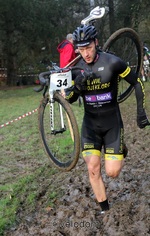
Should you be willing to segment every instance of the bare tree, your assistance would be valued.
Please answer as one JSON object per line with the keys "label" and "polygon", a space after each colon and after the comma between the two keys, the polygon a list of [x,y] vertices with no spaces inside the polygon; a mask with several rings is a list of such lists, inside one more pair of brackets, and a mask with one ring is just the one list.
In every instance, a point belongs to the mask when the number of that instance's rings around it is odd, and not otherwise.
{"label": "bare tree", "polygon": [[109,14],[109,24],[110,34],[112,34],[115,30],[115,23],[114,8],[114,1],[112,0],[108,0]]}

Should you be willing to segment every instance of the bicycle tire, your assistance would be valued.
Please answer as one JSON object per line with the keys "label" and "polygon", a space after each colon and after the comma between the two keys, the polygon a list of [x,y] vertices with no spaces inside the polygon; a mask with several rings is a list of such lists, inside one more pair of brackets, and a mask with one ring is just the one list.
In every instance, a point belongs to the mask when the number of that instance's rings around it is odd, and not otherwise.
{"label": "bicycle tire", "polygon": [[[54,119],[56,130],[60,129],[60,121],[58,108],[60,103],[62,107],[63,116],[64,114],[65,131],[61,133],[53,134],[52,133],[50,129],[51,120],[50,116],[49,103],[50,105],[49,95],[47,95],[41,101],[38,113],[39,128],[40,134],[44,148],[48,156],[54,165],[58,168],[64,171],[69,171],[74,168],[78,161],[80,153],[80,140],[78,127],[75,116],[69,103],[57,92],[55,92],[54,95],[54,103],[55,121]],[[68,120],[68,118],[71,126],[72,131],[73,139],[72,141],[70,131]]]}
{"label": "bicycle tire", "polygon": [[[140,70],[141,70],[143,54],[142,49],[142,45],[138,35],[133,29],[129,28],[121,28],[113,33],[108,39],[105,43],[103,47],[103,51],[112,53],[119,57],[127,63],[128,63],[132,70],[137,74],[139,74]],[[117,98],[119,103],[120,103],[124,101],[130,96],[134,89],[134,87],[121,78],[119,78],[119,87],[118,96]]]}

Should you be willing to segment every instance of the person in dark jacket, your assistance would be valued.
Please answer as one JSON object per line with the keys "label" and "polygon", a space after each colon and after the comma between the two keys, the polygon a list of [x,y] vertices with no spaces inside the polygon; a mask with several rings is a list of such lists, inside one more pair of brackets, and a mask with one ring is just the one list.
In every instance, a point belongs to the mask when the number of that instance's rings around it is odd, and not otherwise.
{"label": "person in dark jacket", "polygon": [[128,65],[117,56],[97,50],[97,32],[94,26],[90,25],[86,25],[77,28],[73,33],[74,41],[79,51],[81,58],[76,65],[80,69],[74,77],[74,85],[63,92],[65,92],[63,96],[72,104],[79,96],[82,96],[84,105],[84,114],[81,133],[82,154],[85,161],[86,162],[89,175],[89,179],[95,196],[101,207],[101,214],[108,210],[109,210],[109,204],[101,171],[101,157],[102,147],[103,147],[105,162],[105,169],[106,173],[109,177],[116,178],[119,174],[124,164],[124,159],[127,154],[127,149],[124,142],[124,129],[120,109],[117,101],[118,83],[118,76],[119,76],[130,84],[134,86],[137,103],[137,124],[140,129],[150,125],[150,123],[146,115],[145,106],[145,96],[144,87],[138,75],[133,72]]}
{"label": "person in dark jacket", "polygon": [[58,45],[57,50],[60,54],[60,67],[62,68],[64,67],[73,60],[76,56],[76,55],[73,43],[73,38],[72,34],[69,33],[66,38],[67,39],[63,41]]}

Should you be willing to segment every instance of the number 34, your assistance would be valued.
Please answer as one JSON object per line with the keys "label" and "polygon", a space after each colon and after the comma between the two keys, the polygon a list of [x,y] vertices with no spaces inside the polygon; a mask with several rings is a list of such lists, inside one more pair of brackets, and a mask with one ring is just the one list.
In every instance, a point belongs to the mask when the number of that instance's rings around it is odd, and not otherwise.
{"label": "number 34", "polygon": [[67,86],[68,82],[67,84],[67,79],[63,80],[57,80],[57,84],[58,82],[57,87]]}

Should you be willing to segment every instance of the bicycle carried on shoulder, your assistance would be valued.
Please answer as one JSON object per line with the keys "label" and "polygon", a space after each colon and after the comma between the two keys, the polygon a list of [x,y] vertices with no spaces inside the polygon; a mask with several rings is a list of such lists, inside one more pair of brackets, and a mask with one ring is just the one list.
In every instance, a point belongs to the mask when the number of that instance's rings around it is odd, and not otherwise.
{"label": "bicycle carried on shoulder", "polygon": [[[52,63],[52,70],[44,72],[39,75],[39,78],[41,86],[39,89],[34,90],[38,92],[44,90],[43,94],[43,98],[40,104],[38,113],[39,129],[43,145],[50,159],[55,165],[57,167],[64,171],[68,171],[75,167],[75,166],[78,161],[80,153],[80,139],[78,127],[73,111],[70,105],[61,94],[61,90],[72,86],[72,70],[77,69],[75,65],[78,61],[80,59],[80,55],[71,62],[64,68],[59,68],[56,64]],[[142,61],[141,62],[142,56],[141,44],[137,34],[135,31],[129,28],[122,28],[117,31],[110,36],[104,45],[103,49],[106,53],[110,52],[115,54],[120,57],[129,64],[130,67],[137,73],[139,73]],[[104,16],[105,12],[105,8],[95,7],[90,13],[90,15],[80,22],[83,24],[92,24],[98,19]],[[119,79],[119,87],[118,102],[121,102],[128,98],[133,90],[133,86],[124,84],[123,80]],[[121,51],[121,55],[119,54]]]}

